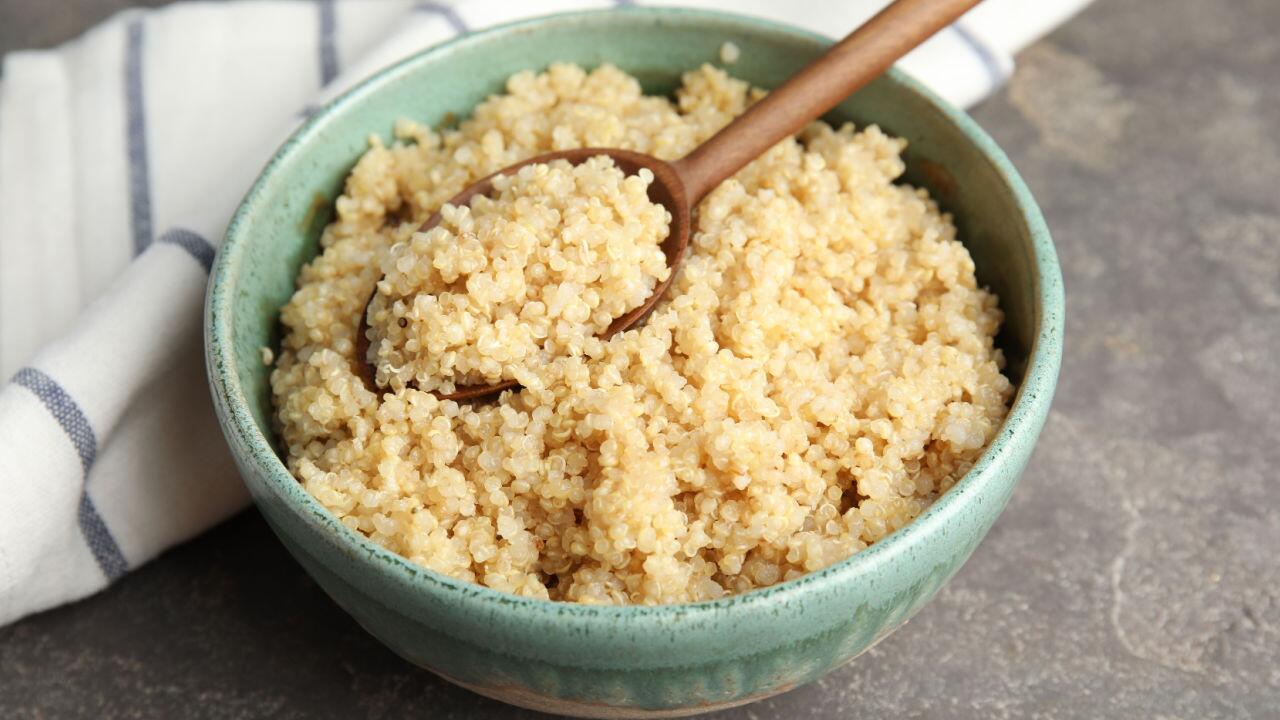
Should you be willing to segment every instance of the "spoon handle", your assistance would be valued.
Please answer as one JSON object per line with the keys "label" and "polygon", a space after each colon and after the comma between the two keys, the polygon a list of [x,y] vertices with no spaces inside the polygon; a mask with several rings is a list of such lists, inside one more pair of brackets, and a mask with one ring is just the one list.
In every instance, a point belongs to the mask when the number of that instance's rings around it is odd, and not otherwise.
{"label": "spoon handle", "polygon": [[688,155],[672,164],[684,184],[690,206],[695,205],[717,185],[784,138],[795,133],[881,74],[899,58],[975,6],[981,0],[896,0],[797,73]]}

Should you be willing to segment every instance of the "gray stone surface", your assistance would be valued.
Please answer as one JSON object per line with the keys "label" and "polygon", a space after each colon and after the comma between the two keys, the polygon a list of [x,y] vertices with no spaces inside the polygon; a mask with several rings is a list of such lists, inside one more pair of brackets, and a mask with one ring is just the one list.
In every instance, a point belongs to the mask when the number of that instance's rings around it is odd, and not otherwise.
{"label": "gray stone surface", "polygon": [[[1008,151],[1041,201],[1060,250],[1069,293],[1068,334],[1060,394],[1038,450],[1009,508],[968,565],[915,620],[864,657],[816,684],[715,718],[951,717],[956,718],[1209,718],[1276,717],[1280,707],[1280,508],[1276,474],[1280,451],[1280,83],[1280,4],[1272,0],[1104,0],[1024,54],[1010,87],[974,113]],[[342,717],[527,718],[533,715],[469,695],[403,663],[362,632],[290,560],[251,511],[155,561],[97,597],[0,629],[0,716],[22,718],[158,718]],[[67,4],[0,0],[0,50],[57,40],[80,29],[66,15],[88,22],[119,3],[103,0]]]}

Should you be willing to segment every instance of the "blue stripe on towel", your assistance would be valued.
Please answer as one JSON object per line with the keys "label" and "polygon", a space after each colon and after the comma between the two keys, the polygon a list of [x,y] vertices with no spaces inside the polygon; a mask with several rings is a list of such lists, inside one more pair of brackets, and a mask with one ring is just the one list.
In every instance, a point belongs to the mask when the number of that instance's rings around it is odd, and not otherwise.
{"label": "blue stripe on towel", "polygon": [[453,6],[435,2],[424,2],[416,6],[416,10],[441,16],[453,29],[458,34],[465,34],[469,30],[465,22]]}
{"label": "blue stripe on towel", "polygon": [[111,533],[87,492],[81,494],[77,515],[78,525],[97,563],[109,582],[117,579],[127,572],[128,564]]}
{"label": "blue stripe on towel", "polygon": [[[94,432],[86,416],[71,396],[52,378],[38,369],[27,367],[20,370],[13,378],[14,383],[31,391],[42,403],[58,423],[76,450],[82,466],[86,483],[89,471],[96,457],[97,443]],[[95,559],[108,581],[113,581],[127,571],[128,563],[85,489],[82,493],[77,512],[78,525]]]}
{"label": "blue stripe on towel", "polygon": [[973,34],[958,21],[951,25],[952,29],[973,52],[982,64],[988,75],[990,85],[990,89],[994,90],[1002,85],[1006,77],[1000,63],[995,54],[983,41]]}
{"label": "blue stripe on towel", "polygon": [[139,254],[151,244],[153,238],[148,151],[143,80],[144,24],[142,18],[131,20],[127,27],[124,64],[126,104],[126,144],[128,161],[131,219],[135,255]]}
{"label": "blue stripe on towel", "polygon": [[172,228],[161,235],[158,242],[176,245],[180,247],[197,260],[207,273],[211,271],[216,251],[212,244],[195,232],[181,228]]}
{"label": "blue stripe on towel", "polygon": [[17,384],[28,389],[39,398],[62,428],[77,451],[86,476],[96,457],[96,438],[87,418],[69,394],[48,375],[34,368],[28,367],[21,369],[12,380]]}
{"label": "blue stripe on towel", "polygon": [[336,28],[337,24],[336,11],[334,0],[319,0],[318,4],[319,36],[318,40],[321,86],[328,85],[338,74],[338,59],[336,43]]}

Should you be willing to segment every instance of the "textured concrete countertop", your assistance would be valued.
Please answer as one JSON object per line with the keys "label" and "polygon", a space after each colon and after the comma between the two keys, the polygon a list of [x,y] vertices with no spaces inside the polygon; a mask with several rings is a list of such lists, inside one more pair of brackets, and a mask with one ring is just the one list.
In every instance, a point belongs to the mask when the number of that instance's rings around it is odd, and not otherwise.
{"label": "textured concrete countertop", "polygon": [[[1010,86],[973,113],[1011,155],[1043,206],[1061,255],[1068,293],[1068,330],[1060,392],[1039,447],[1008,509],[969,563],[913,621],[850,666],[784,696],[712,717],[737,719],[878,717],[1203,718],[1275,717],[1280,710],[1280,441],[1280,43],[1280,4],[1272,0],[1099,0],[1095,6],[1023,54]],[[252,511],[147,565],[99,596],[0,629],[0,716],[7,718],[400,718],[532,718],[536,715],[481,699],[405,664],[363,632],[295,565]],[[74,35],[123,1],[0,0],[0,51],[49,43]]]}

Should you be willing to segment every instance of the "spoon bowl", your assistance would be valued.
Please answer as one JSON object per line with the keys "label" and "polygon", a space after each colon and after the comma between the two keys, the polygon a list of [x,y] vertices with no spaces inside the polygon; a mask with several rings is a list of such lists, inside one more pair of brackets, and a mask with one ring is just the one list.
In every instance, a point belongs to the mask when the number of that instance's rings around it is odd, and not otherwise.
{"label": "spoon bowl", "polygon": [[[453,207],[468,205],[474,197],[489,195],[493,190],[493,180],[499,176],[513,174],[526,165],[551,163],[562,159],[576,166],[592,157],[607,155],[627,176],[636,175],[643,169],[649,169],[655,177],[648,190],[650,200],[665,207],[670,217],[667,236],[660,245],[670,271],[665,279],[657,283],[649,297],[639,306],[615,319],[599,336],[604,339],[635,326],[652,312],[674,279],[684,257],[691,233],[692,211],[680,174],[672,164],[647,154],[613,148],[577,148],[540,155],[509,166],[476,182],[448,201]],[[356,339],[356,354],[362,379],[370,390],[377,392],[376,371],[368,360],[370,347],[368,316],[376,289],[365,306]],[[462,386],[449,393],[436,393],[440,399],[461,402],[484,398],[519,386],[516,380],[506,380],[494,384]],[[419,229],[425,233],[438,224],[442,216],[438,210]]]}

